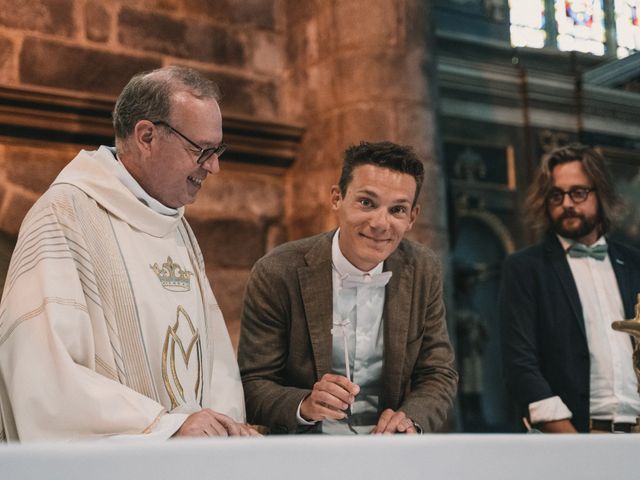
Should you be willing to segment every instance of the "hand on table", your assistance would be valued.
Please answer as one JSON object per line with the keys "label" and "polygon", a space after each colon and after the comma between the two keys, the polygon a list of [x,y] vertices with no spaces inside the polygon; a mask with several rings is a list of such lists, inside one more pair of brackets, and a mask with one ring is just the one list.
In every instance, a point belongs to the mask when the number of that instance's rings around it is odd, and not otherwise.
{"label": "hand on table", "polygon": [[418,433],[413,421],[402,411],[395,411],[391,409],[385,409],[382,413],[375,428],[371,432],[371,434],[390,434],[399,433],[414,434]]}
{"label": "hand on table", "polygon": [[199,411],[188,416],[183,424],[174,435],[174,437],[196,436],[261,436],[256,430],[249,426],[244,424],[238,423],[226,415],[219,413],[207,408]]}

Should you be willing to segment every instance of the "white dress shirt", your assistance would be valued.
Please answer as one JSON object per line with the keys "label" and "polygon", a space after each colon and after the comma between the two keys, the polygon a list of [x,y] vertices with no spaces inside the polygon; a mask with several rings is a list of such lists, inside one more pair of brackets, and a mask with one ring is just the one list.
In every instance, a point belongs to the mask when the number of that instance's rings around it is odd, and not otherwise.
{"label": "white dress shirt", "polygon": [[[629,335],[612,329],[611,325],[613,321],[624,319],[624,307],[609,255],[602,261],[589,257],[577,257],[566,256],[577,288],[582,309],[590,357],[590,416],[595,419],[610,420],[615,422],[634,423],[640,411],[640,396],[637,391],[638,385],[632,362],[633,347]],[[531,423],[538,423],[571,418],[572,414],[560,397],[556,396],[529,404]],[[574,242],[559,236],[562,247],[567,251]],[[606,239],[602,236],[594,245],[606,244]]]}
{"label": "white dress shirt", "polygon": [[[383,341],[383,312],[385,296],[385,286],[365,285],[345,287],[341,279],[347,275],[361,278],[382,273],[383,266],[382,262],[368,272],[361,271],[351,264],[341,252],[338,241],[340,230],[338,229],[333,237],[332,248],[333,321],[334,327],[343,325],[347,336],[347,354],[350,365],[351,381],[360,386],[360,391],[351,408],[351,419],[361,419],[353,428],[360,433],[369,433],[377,423],[379,395],[381,388],[384,346]],[[332,347],[332,372],[346,376],[345,353],[345,343],[341,328],[334,328]],[[323,420],[322,433],[337,434],[353,434],[345,421]],[[298,423],[303,424],[311,424],[302,419],[298,408]],[[364,419],[366,424],[360,425]],[[365,421],[370,418],[370,422]]]}

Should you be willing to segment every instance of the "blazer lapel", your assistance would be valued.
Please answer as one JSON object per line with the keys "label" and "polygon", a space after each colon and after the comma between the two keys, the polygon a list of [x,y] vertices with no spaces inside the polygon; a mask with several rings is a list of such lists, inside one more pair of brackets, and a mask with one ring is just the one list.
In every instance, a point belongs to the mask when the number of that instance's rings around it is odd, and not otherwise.
{"label": "blazer lapel", "polygon": [[414,271],[414,266],[405,260],[405,256],[400,250],[396,250],[385,262],[385,270],[394,272],[386,288],[384,312],[384,357],[382,398],[380,403],[381,407],[395,407],[401,396],[402,375],[405,358],[407,340],[411,311]]}
{"label": "blazer lapel", "polygon": [[544,241],[546,253],[560,282],[560,284],[568,300],[576,320],[579,324],[579,327],[586,340],[586,334],[582,309],[576,284],[567,260],[566,255],[559,241],[554,234],[548,234]]}
{"label": "blazer lapel", "polygon": [[323,375],[331,371],[332,336],[331,337],[333,301],[331,255],[331,242],[333,231],[322,237],[318,242],[306,255],[307,266],[298,269],[298,273],[303,304],[312,348],[317,380]]}
{"label": "blazer lapel", "polygon": [[639,292],[635,292],[630,288],[631,282],[629,268],[626,266],[624,257],[618,248],[615,242],[608,241],[609,247],[609,258],[615,274],[623,304],[626,319],[627,318],[633,318],[636,301],[636,296]]}

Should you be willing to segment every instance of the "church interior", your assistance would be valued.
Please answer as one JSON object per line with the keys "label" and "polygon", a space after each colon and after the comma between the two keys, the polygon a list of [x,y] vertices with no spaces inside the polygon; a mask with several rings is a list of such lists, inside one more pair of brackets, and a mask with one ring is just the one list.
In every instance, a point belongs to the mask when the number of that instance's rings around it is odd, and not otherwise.
{"label": "church interior", "polygon": [[577,141],[596,147],[605,156],[628,208],[615,236],[640,247],[640,54],[640,0],[36,0],[32,2],[0,0],[0,276],[3,280],[23,216],[78,150],[113,144],[111,113],[116,96],[134,73],[167,65],[191,66],[217,81],[221,89],[224,138],[229,147],[221,161],[221,172],[206,183],[196,203],[186,211],[203,251],[209,278],[234,342],[238,339],[242,294],[253,263],[278,244],[334,228],[335,221],[329,206],[330,187],[337,182],[344,148],[361,141],[391,141],[412,146],[424,161],[426,176],[420,200],[421,216],[409,237],[431,247],[440,256],[446,273],[447,323],[455,347],[460,375],[459,396],[449,431],[466,432],[512,432],[515,428],[501,373],[496,305],[503,258],[536,240],[524,217],[526,191],[540,157],[553,148]]}

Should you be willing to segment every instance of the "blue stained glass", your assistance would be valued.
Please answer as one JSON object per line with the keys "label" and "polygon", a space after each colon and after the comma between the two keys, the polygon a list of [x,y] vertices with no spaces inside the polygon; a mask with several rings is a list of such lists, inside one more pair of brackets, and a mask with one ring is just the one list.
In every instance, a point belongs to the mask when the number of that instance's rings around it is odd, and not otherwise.
{"label": "blue stained glass", "polygon": [[575,2],[565,2],[565,10],[566,16],[572,20],[574,25],[590,28],[592,27],[594,18],[593,9],[586,6],[587,2],[582,2],[578,9],[573,3]]}

